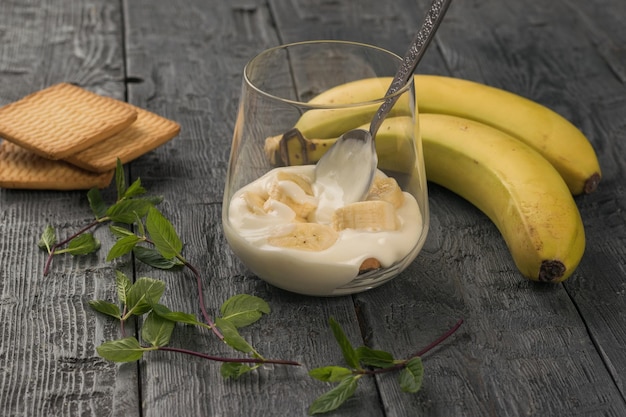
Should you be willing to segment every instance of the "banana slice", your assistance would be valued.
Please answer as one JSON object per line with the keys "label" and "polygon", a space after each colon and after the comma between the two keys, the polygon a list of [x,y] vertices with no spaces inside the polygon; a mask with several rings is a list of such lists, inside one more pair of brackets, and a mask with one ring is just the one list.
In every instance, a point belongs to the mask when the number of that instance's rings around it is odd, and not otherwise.
{"label": "banana slice", "polygon": [[332,220],[332,223],[335,230],[351,229],[373,231],[387,231],[396,230],[398,226],[395,209],[393,205],[389,202],[381,200],[374,200],[370,201],[362,201],[350,204],[335,210]]}
{"label": "banana slice", "polygon": [[267,198],[255,192],[248,191],[244,193],[243,192],[242,197],[246,203],[247,206],[251,213],[261,215],[266,213],[264,206]]}
{"label": "banana slice", "polygon": [[315,223],[294,223],[285,228],[281,228],[280,232],[268,238],[268,243],[273,246],[311,251],[321,251],[330,248],[337,240],[339,236],[338,232],[334,230],[329,226]]}
{"label": "banana slice", "polygon": [[396,209],[402,206],[404,202],[404,194],[394,178],[390,177],[376,176],[367,197],[367,200],[380,200],[390,202]]}
{"label": "banana slice", "polygon": [[312,195],[312,191],[311,184],[304,178],[298,174],[290,173],[279,173],[276,180],[271,184],[269,192],[269,198],[282,203],[288,206],[294,211],[296,218],[305,219],[317,208],[317,201]]}
{"label": "banana slice", "polygon": [[313,191],[311,183],[308,179],[303,176],[296,173],[284,171],[279,171],[277,174],[277,179],[280,181],[291,181],[298,185],[306,194],[311,196],[313,195]]}

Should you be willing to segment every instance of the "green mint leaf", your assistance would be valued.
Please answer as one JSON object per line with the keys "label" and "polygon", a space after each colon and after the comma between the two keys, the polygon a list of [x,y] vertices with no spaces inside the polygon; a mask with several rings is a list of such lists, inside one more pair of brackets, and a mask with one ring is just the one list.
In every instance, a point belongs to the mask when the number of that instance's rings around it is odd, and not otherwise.
{"label": "green mint leaf", "polygon": [[246,364],[231,362],[226,362],[221,365],[220,372],[222,376],[226,379],[231,378],[236,379],[242,375],[251,371],[255,369]]}
{"label": "green mint leaf", "polygon": [[165,319],[175,322],[192,325],[202,325],[193,314],[182,312],[174,312],[164,305],[160,304],[156,304],[152,306],[154,313]]}
{"label": "green mint leaf", "polygon": [[141,185],[141,181],[138,177],[125,191],[123,194],[122,198],[128,199],[136,196],[145,194],[146,193],[146,189]]}
{"label": "green mint leaf", "polygon": [[366,346],[362,346],[356,349],[357,355],[360,362],[366,365],[380,368],[384,368],[389,367],[395,365],[394,359],[392,355],[386,351],[376,350],[370,348]]}
{"label": "green mint leaf", "polygon": [[327,366],[313,369],[309,371],[309,375],[314,378],[321,381],[326,382],[336,382],[340,381],[349,376],[352,375],[352,370],[344,367],[336,366]]}
{"label": "green mint leaf", "polygon": [[38,243],[38,247],[42,249],[46,249],[49,254],[51,251],[51,247],[56,244],[56,235],[54,227],[48,225],[42,234],[40,239]]}
{"label": "green mint leaf", "polygon": [[149,343],[154,347],[159,347],[166,346],[169,342],[175,326],[175,322],[168,320],[157,314],[150,312],[147,317],[142,326],[141,332],[141,336],[144,341]]}
{"label": "green mint leaf", "polygon": [[424,371],[423,365],[420,357],[416,357],[409,360],[406,364],[405,368],[400,372],[399,379],[399,383],[402,390],[410,393],[414,393],[420,390],[422,383]]}
{"label": "green mint leaf", "polygon": [[145,237],[146,235],[145,229],[142,220],[136,212],[135,214],[135,218],[136,216],[135,223],[138,229],[138,233],[136,233],[137,235]]}
{"label": "green mint leaf", "polygon": [[141,277],[131,286],[126,295],[126,302],[128,314],[142,315],[151,310],[153,305],[157,304],[165,289],[165,284],[161,281],[145,277]]}
{"label": "green mint leaf", "polygon": [[92,253],[96,251],[100,246],[100,242],[90,233],[83,233],[70,241],[67,248],[61,251],[57,251],[57,253],[69,253],[74,256],[79,255],[84,255]]}
{"label": "green mint leaf", "polygon": [[132,231],[126,228],[114,225],[110,225],[109,228],[110,232],[114,235],[113,236],[119,239],[124,237],[129,236],[135,235]]}
{"label": "green mint leaf", "polygon": [[98,354],[105,359],[115,362],[129,362],[138,360],[142,358],[143,354],[146,349],[141,347],[137,339],[132,337],[125,338],[113,341],[108,341],[97,347]]}
{"label": "green mint leaf", "polygon": [[358,385],[359,376],[351,376],[344,379],[334,388],[318,397],[311,405],[308,410],[310,415],[325,413],[336,409],[344,403],[348,398],[352,397]]}
{"label": "green mint leaf", "polygon": [[166,259],[171,259],[179,255],[182,250],[182,243],[174,228],[170,222],[160,213],[158,209],[151,207],[147,213],[146,226],[151,239],[159,253]]}
{"label": "green mint leaf", "polygon": [[357,354],[350,342],[347,338],[340,325],[332,317],[329,319],[329,323],[335,338],[340,346],[342,353],[346,362],[351,368],[356,369],[360,369],[360,366]]}
{"label": "green mint leaf", "polygon": [[230,322],[226,320],[220,318],[216,318],[215,323],[221,331],[224,337],[224,341],[230,346],[234,349],[244,353],[249,353],[254,350],[250,344],[240,335],[237,328]]}
{"label": "green mint leaf", "polygon": [[135,246],[133,252],[136,258],[140,261],[150,266],[160,269],[166,270],[182,266],[183,264],[178,258],[166,259],[155,249],[151,248],[147,248],[142,246]]}
{"label": "green mint leaf", "polygon": [[115,179],[117,195],[117,201],[121,201],[126,191],[126,186],[125,175],[122,164],[120,159],[118,158],[116,162]]}
{"label": "green mint leaf", "polygon": [[116,287],[119,301],[123,304],[127,304],[127,295],[130,290],[132,286],[132,282],[130,280],[122,271],[116,270]]}
{"label": "green mint leaf", "polygon": [[92,300],[88,303],[93,309],[103,314],[113,317],[117,319],[121,319],[121,314],[119,306],[110,302],[102,300]]}
{"label": "green mint leaf", "polygon": [[223,319],[232,323],[235,327],[240,328],[252,324],[261,318],[263,314],[270,314],[270,306],[262,299],[255,296],[244,294],[240,294],[232,297],[225,301],[219,309]]}
{"label": "green mint leaf", "polygon": [[100,191],[98,188],[93,188],[88,191],[87,196],[90,207],[96,219],[100,219],[106,215],[107,206],[105,204]]}
{"label": "green mint leaf", "polygon": [[154,205],[151,199],[137,198],[139,199],[122,200],[114,204],[107,209],[106,216],[110,218],[114,222],[129,224],[133,224],[138,216],[141,217],[145,216],[149,209]]}
{"label": "green mint leaf", "polygon": [[115,244],[110,249],[106,259],[107,262],[111,261],[117,258],[127,254],[131,252],[138,242],[142,240],[141,238],[135,235],[129,235],[117,240]]}

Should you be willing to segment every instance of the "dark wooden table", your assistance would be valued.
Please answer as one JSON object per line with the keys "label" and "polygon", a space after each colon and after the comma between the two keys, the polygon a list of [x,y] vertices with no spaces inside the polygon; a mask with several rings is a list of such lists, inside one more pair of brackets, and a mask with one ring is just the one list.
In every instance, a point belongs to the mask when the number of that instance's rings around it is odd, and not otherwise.
{"label": "dark wooden table", "polygon": [[[114,269],[120,269],[132,277],[150,276],[167,282],[163,302],[175,309],[198,313],[195,284],[189,274],[155,270],[125,258],[106,263],[106,251],[115,242],[105,227],[95,231],[103,246],[94,256],[57,258],[49,275],[43,276],[45,253],[36,246],[40,233],[50,223],[65,237],[91,221],[85,192],[0,190],[0,416],[305,416],[308,405],[330,386],[307,377],[309,368],[343,362],[327,321],[334,316],[353,343],[388,350],[400,357],[419,350],[463,318],[465,322],[455,335],[424,357],[424,386],[418,394],[403,394],[390,374],[365,380],[354,397],[332,415],[351,416],[626,416],[626,199],[624,181],[626,157],[626,5],[623,0],[456,0],[418,71],[467,78],[513,91],[555,109],[583,130],[596,148],[605,175],[596,193],[576,199],[587,230],[587,251],[576,273],[562,285],[537,285],[519,275],[496,228],[486,217],[462,199],[437,186],[430,185],[431,229],[423,252],[403,274],[383,287],[351,297],[317,298],[294,295],[269,286],[252,275],[231,252],[222,233],[220,218],[223,188],[244,63],[261,50],[282,43],[311,39],[345,39],[375,44],[402,54],[423,16],[429,1],[231,0],[94,0],[0,1],[0,106],[60,81],[73,82],[95,92],[133,103],[181,123],[182,131],[175,140],[127,165],[130,181],[139,177],[151,193],[165,196],[161,208],[175,226],[185,244],[184,255],[203,272],[207,308],[213,313],[226,298],[241,293],[257,295],[269,302],[273,312],[245,332],[246,336],[268,357],[298,360],[302,367],[266,366],[235,381],[221,379],[217,363],[168,352],[153,352],[140,361],[119,365],[101,359],[95,347],[119,336],[119,328],[89,308],[88,301],[97,298],[114,299]],[[231,352],[207,332],[183,325],[176,329],[173,345],[223,356]]]}

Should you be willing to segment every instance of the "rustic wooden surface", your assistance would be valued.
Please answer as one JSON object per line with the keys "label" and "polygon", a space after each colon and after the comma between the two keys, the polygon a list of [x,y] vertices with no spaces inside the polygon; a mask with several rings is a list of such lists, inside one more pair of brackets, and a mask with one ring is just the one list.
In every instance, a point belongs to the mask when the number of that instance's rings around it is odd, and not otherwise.
{"label": "rustic wooden surface", "polygon": [[[426,0],[359,1],[293,0],[174,1],[156,0],[30,0],[0,2],[0,106],[59,81],[71,81],[98,93],[122,99],[178,121],[183,126],[179,138],[126,166],[130,180],[139,177],[149,190],[166,198],[161,208],[172,221],[185,243],[185,256],[203,271],[207,307],[214,312],[227,297],[243,292],[263,297],[272,305],[272,314],[250,330],[249,339],[268,357],[299,360],[305,367],[268,367],[234,382],[221,379],[217,364],[160,351],[137,363],[118,365],[102,360],[94,350],[101,342],[115,338],[119,329],[88,308],[89,299],[114,297],[113,272],[117,267],[133,277],[150,276],[167,281],[165,304],[180,310],[196,312],[195,285],[190,276],[176,272],[159,272],[129,261],[105,262],[106,250],[82,258],[58,257],[49,276],[42,276],[45,254],[35,246],[47,223],[67,236],[91,220],[85,192],[0,191],[0,416],[304,416],[309,403],[329,387],[306,376],[307,369],[342,361],[326,321],[332,316],[340,322],[354,343],[363,343],[403,356],[420,349],[462,318],[466,321],[454,337],[424,357],[424,388],[416,395],[403,394],[389,375],[367,380],[349,402],[332,416],[626,416],[626,199],[623,180],[626,168],[626,7],[623,0],[524,0],[520,1],[466,0],[454,2],[418,72],[452,75],[508,89],[551,107],[582,128],[598,152],[604,176],[597,193],[576,199],[587,229],[587,250],[579,269],[564,285],[537,285],[520,278],[495,227],[475,208],[442,188],[430,185],[431,229],[423,252],[404,274],[382,287],[353,297],[315,298],[295,295],[270,287],[249,273],[228,248],[220,227],[222,191],[244,63],[264,48],[298,40],[329,38],[369,42],[402,54],[429,4]],[[177,330],[174,345],[226,355],[229,351],[204,332],[184,327]],[[111,247],[112,239],[104,228],[96,232],[104,248]]]}

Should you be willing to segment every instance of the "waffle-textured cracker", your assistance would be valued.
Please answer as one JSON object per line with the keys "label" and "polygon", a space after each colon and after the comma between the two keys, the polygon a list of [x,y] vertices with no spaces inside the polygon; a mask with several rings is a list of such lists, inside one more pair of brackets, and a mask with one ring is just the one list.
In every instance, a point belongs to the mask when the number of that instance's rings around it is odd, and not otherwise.
{"label": "waffle-textured cracker", "polygon": [[60,83],[31,94],[21,99],[0,108],[0,137],[10,141],[43,157],[50,159],[61,159],[85,149],[102,140],[122,130],[134,122],[138,113],[125,102],[96,94],[77,86],[67,83]]}
{"label": "waffle-textured cracker", "polygon": [[115,171],[97,173],[89,172],[63,161],[48,160],[37,155],[8,141],[1,141],[0,146],[0,188],[51,190],[83,190],[96,187],[101,188],[107,187],[111,181]]}
{"label": "waffle-textured cracker", "polygon": [[124,130],[84,150],[65,158],[65,160],[79,167],[95,172],[105,172],[115,168],[117,157],[124,164],[131,161],[165,143],[177,135],[180,130],[180,125],[173,121],[146,110],[129,104],[137,113],[137,120]]}

